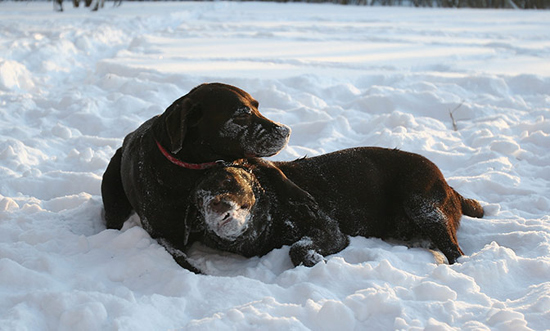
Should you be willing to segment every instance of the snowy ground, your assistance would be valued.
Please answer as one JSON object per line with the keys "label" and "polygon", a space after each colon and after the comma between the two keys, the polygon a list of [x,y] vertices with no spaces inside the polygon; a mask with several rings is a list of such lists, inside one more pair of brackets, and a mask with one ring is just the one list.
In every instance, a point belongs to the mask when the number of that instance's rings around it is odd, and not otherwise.
{"label": "snowy ground", "polygon": [[[67,5],[64,13],[53,12],[51,2],[0,2],[0,330],[217,330],[222,329],[261,330],[422,330],[544,330],[550,322],[550,12],[349,7],[329,5],[236,3],[128,3],[94,13]],[[373,239],[352,238],[350,247],[312,268],[292,268],[286,246],[261,258],[246,259],[196,246],[192,254],[211,276],[198,276],[180,268],[163,248],[130,221],[122,231],[105,230],[101,217],[100,183],[103,170],[124,136],[196,85],[214,80],[239,86],[259,100],[264,115],[293,127],[290,145],[275,159],[288,160],[354,146],[373,145],[418,152],[438,164],[452,186],[466,196],[480,200],[488,213],[482,220],[464,217],[457,237],[467,255],[451,266],[434,264],[430,253]],[[453,111],[457,131],[448,112]]]}

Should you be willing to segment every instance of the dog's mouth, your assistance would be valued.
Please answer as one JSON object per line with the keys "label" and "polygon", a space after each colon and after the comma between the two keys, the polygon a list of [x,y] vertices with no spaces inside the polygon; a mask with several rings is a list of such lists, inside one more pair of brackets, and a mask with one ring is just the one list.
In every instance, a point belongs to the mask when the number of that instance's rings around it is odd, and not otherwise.
{"label": "dog's mouth", "polygon": [[269,157],[277,154],[288,144],[291,129],[288,127],[283,125],[279,125],[275,128],[268,129],[263,127],[262,125],[258,125],[257,127],[247,130],[243,137],[242,143],[246,146],[244,149],[246,157]]}
{"label": "dog's mouth", "polygon": [[218,225],[218,228],[220,228],[226,225],[232,221],[234,219],[232,218],[230,213],[226,213]]}
{"label": "dog's mouth", "polygon": [[249,225],[248,223],[250,215],[247,210],[239,209],[240,210],[227,211],[220,213],[210,213],[210,217],[207,216],[206,223],[209,224],[210,230],[214,232],[219,237],[228,240],[234,240],[241,235],[247,230]]}
{"label": "dog's mouth", "polygon": [[195,198],[196,207],[200,210],[207,231],[221,238],[229,240],[233,240],[243,234],[248,228],[252,219],[251,210],[254,203],[254,197],[253,192],[241,192],[245,197],[236,196],[232,193],[231,188],[238,192],[237,188],[233,188],[240,177],[229,177],[234,180],[228,181],[226,176],[220,179],[216,178],[214,182],[209,184],[220,186],[220,191],[198,188]]}

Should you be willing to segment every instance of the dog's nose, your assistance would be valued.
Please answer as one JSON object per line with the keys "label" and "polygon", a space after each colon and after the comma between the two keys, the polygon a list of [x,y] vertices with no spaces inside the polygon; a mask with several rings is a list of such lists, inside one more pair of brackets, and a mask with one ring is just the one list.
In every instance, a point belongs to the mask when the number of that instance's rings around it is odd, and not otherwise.
{"label": "dog's nose", "polygon": [[211,210],[212,210],[217,213],[224,213],[230,210],[231,209],[231,205],[226,201],[220,197],[216,197],[209,203]]}
{"label": "dog's nose", "polygon": [[286,126],[287,125],[277,123],[276,130],[280,135],[284,137],[288,137],[290,135],[291,131],[290,127]]}

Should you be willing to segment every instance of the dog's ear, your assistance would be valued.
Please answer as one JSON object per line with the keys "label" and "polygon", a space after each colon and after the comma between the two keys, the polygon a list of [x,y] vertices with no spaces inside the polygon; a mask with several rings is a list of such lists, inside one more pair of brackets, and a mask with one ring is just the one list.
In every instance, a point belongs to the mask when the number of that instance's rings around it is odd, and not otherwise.
{"label": "dog's ear", "polygon": [[174,154],[178,153],[182,148],[187,131],[188,127],[195,125],[200,117],[200,106],[196,104],[189,98],[183,98],[183,100],[178,100],[171,105],[167,111],[167,115],[165,118],[165,122],[166,132],[170,141],[170,151]]}
{"label": "dog's ear", "polygon": [[183,238],[180,238],[183,240],[183,244],[187,246],[191,232],[195,232],[203,230],[203,224],[201,215],[194,203],[191,201],[189,201],[186,210],[183,220],[183,224],[185,229],[185,233]]}
{"label": "dog's ear", "polygon": [[266,193],[264,188],[259,181],[255,176],[255,175],[252,171],[252,174],[254,177],[251,183],[253,193],[254,193],[256,199],[257,199]]}
{"label": "dog's ear", "polygon": [[196,216],[194,209],[189,204],[186,210],[183,222],[185,231],[183,239],[183,245],[187,245],[188,243],[189,236],[191,231],[191,224],[193,220]]}

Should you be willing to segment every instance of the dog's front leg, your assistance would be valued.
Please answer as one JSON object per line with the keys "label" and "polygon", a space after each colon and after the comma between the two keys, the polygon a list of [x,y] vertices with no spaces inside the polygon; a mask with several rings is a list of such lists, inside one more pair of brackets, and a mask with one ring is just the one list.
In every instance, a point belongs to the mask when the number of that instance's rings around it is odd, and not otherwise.
{"label": "dog's front leg", "polygon": [[320,209],[316,201],[311,194],[297,185],[284,174],[276,165],[269,161],[258,158],[248,158],[248,163],[254,166],[252,169],[256,177],[264,187],[270,187],[271,191],[275,192],[281,202],[290,204],[296,213],[302,217],[307,219],[317,217]]}
{"label": "dog's front leg", "polygon": [[182,267],[196,274],[203,274],[203,272],[199,269],[193,265],[192,265],[188,259],[186,254],[180,251],[179,250],[177,254],[172,254],[173,257],[176,262]]}
{"label": "dog's front leg", "polygon": [[164,238],[159,238],[158,240],[159,244],[165,248],[172,256],[177,263],[182,267],[196,274],[203,274],[203,272],[192,264],[189,260],[186,253],[181,250],[176,248],[172,245]]}
{"label": "dog's front leg", "polygon": [[302,226],[312,226],[300,240],[291,245],[289,253],[292,261],[295,266],[302,265],[310,267],[324,260],[324,256],[339,252],[349,245],[349,238],[339,230],[338,223],[325,215],[319,215],[318,217],[306,223],[313,223],[311,224],[302,224]]}
{"label": "dog's front leg", "polygon": [[[340,231],[338,223],[323,212],[314,198],[291,180],[273,163],[259,158],[252,158],[247,161],[254,166],[253,171],[263,187],[269,187],[280,203],[279,208],[287,211],[290,218],[295,227],[289,237],[299,237],[298,241],[291,245],[290,256],[294,265],[304,265],[310,267],[323,260],[324,256],[339,252],[349,244],[349,238]],[[297,233],[304,234],[296,236]]]}

